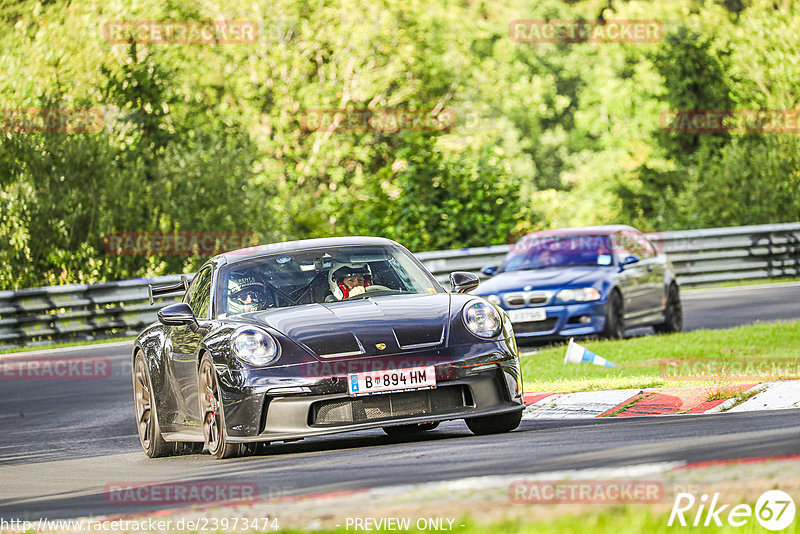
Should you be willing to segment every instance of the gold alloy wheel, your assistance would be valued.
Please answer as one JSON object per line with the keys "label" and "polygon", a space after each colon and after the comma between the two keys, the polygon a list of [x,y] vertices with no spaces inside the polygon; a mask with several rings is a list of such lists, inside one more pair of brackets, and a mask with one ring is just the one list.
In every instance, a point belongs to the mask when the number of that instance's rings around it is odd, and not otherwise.
{"label": "gold alloy wheel", "polygon": [[138,433],[142,445],[145,450],[149,449],[152,435],[151,402],[151,395],[149,385],[148,377],[143,358],[137,356],[134,374],[134,394]]}

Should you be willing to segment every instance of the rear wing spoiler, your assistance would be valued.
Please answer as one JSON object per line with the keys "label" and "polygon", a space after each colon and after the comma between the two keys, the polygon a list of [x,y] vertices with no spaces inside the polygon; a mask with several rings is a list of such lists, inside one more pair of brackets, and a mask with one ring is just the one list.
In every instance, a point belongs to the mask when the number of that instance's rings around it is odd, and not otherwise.
{"label": "rear wing spoiler", "polygon": [[154,287],[152,284],[148,284],[148,296],[150,305],[154,305],[154,297],[170,294],[179,293],[184,293],[188,290],[189,284],[188,278],[184,275],[181,275],[181,281],[173,284]]}

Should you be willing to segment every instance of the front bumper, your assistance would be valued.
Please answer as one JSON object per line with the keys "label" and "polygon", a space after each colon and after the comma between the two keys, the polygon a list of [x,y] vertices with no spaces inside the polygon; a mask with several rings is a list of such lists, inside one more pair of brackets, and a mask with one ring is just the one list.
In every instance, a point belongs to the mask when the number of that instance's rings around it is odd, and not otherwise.
{"label": "front bumper", "polygon": [[[422,353],[321,362],[262,369],[245,374],[217,366],[226,430],[229,442],[256,442],[281,441],[313,436],[403,424],[434,422],[506,413],[523,409],[522,384],[518,358],[509,341],[446,348],[429,354]],[[436,368],[437,386],[433,389],[391,392],[355,397],[349,395],[347,385],[348,373],[369,370],[395,369],[432,364]]]}
{"label": "front bumper", "polygon": [[[515,337],[519,339],[548,338],[561,338],[583,336],[602,333],[605,328],[606,319],[605,315],[606,309],[606,301],[594,301],[596,302],[572,304],[543,306],[546,312],[546,319],[542,321],[537,321],[517,323],[513,323]],[[530,308],[515,308],[524,310]]]}

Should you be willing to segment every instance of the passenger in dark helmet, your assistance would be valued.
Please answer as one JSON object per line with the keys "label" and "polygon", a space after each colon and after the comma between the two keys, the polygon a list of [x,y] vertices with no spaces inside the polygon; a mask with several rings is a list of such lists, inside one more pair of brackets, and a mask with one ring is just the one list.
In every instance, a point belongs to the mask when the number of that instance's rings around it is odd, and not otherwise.
{"label": "passenger in dark helmet", "polygon": [[251,275],[235,272],[230,275],[228,283],[228,315],[232,315],[261,310],[270,307],[267,291],[264,284]]}

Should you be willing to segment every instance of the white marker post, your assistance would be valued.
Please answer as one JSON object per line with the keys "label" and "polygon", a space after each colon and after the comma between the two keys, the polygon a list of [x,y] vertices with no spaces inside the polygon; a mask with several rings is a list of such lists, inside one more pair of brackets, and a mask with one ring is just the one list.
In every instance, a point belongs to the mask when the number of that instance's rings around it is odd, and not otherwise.
{"label": "white marker post", "polygon": [[611,367],[616,367],[616,365],[602,357],[597,355],[589,350],[574,342],[574,338],[570,338],[564,360],[564,364],[571,363],[579,364],[582,363],[590,363],[595,365]]}

